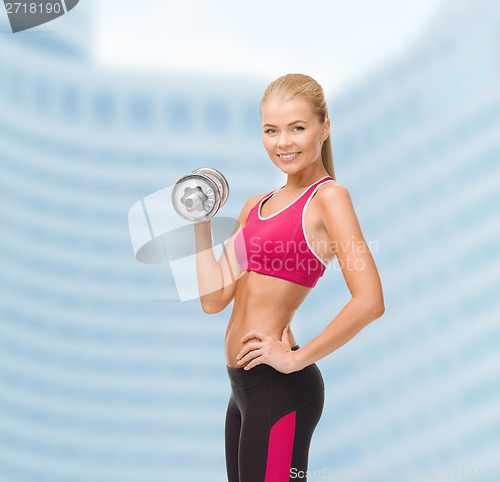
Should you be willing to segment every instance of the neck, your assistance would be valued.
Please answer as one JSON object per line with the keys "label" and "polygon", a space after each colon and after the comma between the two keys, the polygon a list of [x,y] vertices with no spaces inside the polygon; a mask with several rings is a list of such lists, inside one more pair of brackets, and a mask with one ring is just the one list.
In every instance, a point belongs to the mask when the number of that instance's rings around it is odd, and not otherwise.
{"label": "neck", "polygon": [[324,177],[329,175],[326,171],[323,166],[316,162],[308,167],[296,173],[288,174],[286,183],[283,189],[292,191],[305,188],[313,184],[317,181]]}

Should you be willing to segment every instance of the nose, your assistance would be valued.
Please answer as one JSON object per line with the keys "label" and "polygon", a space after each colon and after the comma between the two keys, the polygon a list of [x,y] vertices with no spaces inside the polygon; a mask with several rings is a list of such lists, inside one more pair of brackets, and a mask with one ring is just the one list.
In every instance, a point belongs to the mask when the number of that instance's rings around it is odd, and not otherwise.
{"label": "nose", "polygon": [[291,144],[291,142],[289,136],[287,132],[284,131],[280,133],[278,138],[277,140],[277,144],[276,144],[279,149],[282,149]]}

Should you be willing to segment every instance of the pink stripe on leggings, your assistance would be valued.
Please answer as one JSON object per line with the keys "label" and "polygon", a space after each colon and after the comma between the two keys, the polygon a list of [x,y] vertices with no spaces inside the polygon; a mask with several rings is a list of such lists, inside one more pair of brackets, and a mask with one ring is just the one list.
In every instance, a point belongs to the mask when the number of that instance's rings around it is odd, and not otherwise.
{"label": "pink stripe on leggings", "polygon": [[265,477],[265,482],[288,482],[290,475],[293,447],[295,428],[296,412],[294,411],[280,418],[271,428],[269,442],[268,453]]}

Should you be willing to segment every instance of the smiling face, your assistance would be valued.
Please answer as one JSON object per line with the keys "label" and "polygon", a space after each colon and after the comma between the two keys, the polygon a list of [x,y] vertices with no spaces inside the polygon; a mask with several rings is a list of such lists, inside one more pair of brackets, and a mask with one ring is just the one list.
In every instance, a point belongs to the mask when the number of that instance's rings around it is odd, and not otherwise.
{"label": "smiling face", "polygon": [[261,106],[261,116],[263,127],[263,144],[270,158],[275,165],[284,172],[289,174],[298,172],[310,166],[315,162],[321,163],[321,151],[322,143],[329,135],[330,122],[328,118],[322,124],[314,112],[311,103],[302,97],[295,97],[289,100],[283,101],[278,99],[266,101]]}

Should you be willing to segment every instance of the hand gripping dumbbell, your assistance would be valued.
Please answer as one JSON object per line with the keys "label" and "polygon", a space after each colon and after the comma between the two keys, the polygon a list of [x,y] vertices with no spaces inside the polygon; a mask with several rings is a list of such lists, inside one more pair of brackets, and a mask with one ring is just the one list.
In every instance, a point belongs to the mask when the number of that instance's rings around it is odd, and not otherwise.
{"label": "hand gripping dumbbell", "polygon": [[225,203],[229,195],[229,185],[226,179],[220,172],[215,169],[207,167],[203,167],[195,170],[191,173],[183,176],[177,181],[173,188],[171,197],[173,206],[176,213],[184,219],[194,223],[206,221],[213,217]]}

